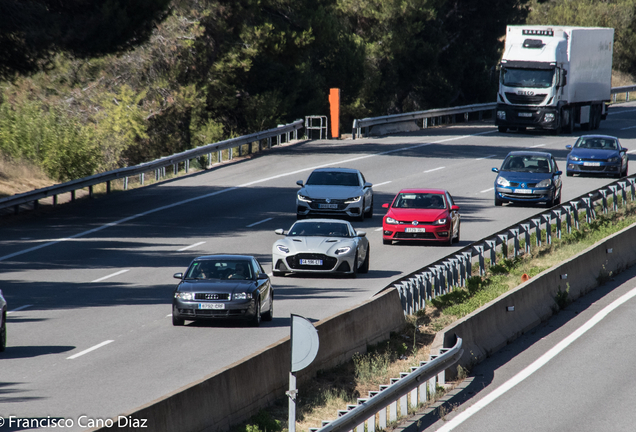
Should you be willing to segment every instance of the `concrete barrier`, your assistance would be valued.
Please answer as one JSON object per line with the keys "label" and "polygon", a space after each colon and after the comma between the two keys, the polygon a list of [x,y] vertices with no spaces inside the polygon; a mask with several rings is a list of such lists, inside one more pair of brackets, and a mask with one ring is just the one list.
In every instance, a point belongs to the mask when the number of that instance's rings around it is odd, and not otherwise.
{"label": "concrete barrier", "polygon": [[[445,328],[436,335],[431,350],[454,346],[455,334],[463,339],[464,354],[458,363],[466,368],[479,362],[551,316],[557,309],[555,299],[559,290],[564,291],[569,288],[569,299],[574,300],[599,285],[599,281],[610,274],[615,274],[636,263],[636,223],[615,234],[597,243],[570,259],[552,267]],[[448,369],[446,373],[447,379],[456,376],[456,370]]]}
{"label": "concrete barrier", "polygon": [[[154,432],[225,431],[233,425],[239,424],[284,395],[289,386],[290,356],[290,341],[287,337],[244,359],[133,411],[113,419],[115,426],[99,428],[93,431],[119,431],[150,430]],[[315,323],[319,335],[320,345],[316,359],[309,367],[297,373],[297,384],[302,397],[302,384],[313,377],[318,371],[336,366],[351,358],[354,353],[365,353],[368,346],[388,339],[391,332],[399,330],[406,322],[397,291],[393,288],[355,307]],[[146,428],[140,429],[142,421]]]}

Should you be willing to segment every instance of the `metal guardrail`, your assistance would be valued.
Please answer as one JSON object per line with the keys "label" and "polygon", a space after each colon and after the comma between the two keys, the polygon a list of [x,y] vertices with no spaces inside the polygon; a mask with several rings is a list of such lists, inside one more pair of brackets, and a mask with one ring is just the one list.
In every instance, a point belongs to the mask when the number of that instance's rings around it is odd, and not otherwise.
{"label": "metal guardrail", "polygon": [[[222,151],[229,148],[229,159],[232,159],[232,149],[238,147],[240,157],[242,145],[259,142],[259,151],[263,149],[263,141],[266,141],[267,148],[271,148],[274,137],[277,144],[290,141],[292,133],[294,138],[298,140],[298,130],[304,127],[304,120],[296,120],[295,122],[264,131],[202,146],[152,161],[133,166],[96,174],[92,176],[74,180],[64,183],[0,199],[0,209],[14,207],[16,214],[21,205],[33,202],[33,206],[37,208],[38,200],[49,197],[53,197],[53,204],[57,205],[57,195],[70,192],[72,201],[75,197],[75,190],[89,188],[89,195],[92,196],[94,185],[107,183],[107,193],[110,193],[110,182],[117,179],[124,179],[124,187],[127,188],[127,181],[130,176],[140,175],[140,179],[143,185],[144,173],[154,171],[157,180],[164,176],[166,167],[172,166],[175,176],[178,172],[180,162],[184,163],[185,171],[189,171],[190,160],[207,155],[210,162],[212,153],[217,152],[217,163],[222,161]],[[251,145],[248,152],[251,153]]]}
{"label": "metal guardrail", "polygon": [[[395,123],[423,119],[422,128],[427,128],[427,119],[443,118],[460,114],[464,114],[465,119],[472,112],[478,112],[480,121],[484,111],[494,110],[496,107],[496,103],[476,104],[457,107],[438,109],[434,109],[423,111],[359,119],[353,120],[352,133],[352,139],[362,136],[362,128],[366,128],[368,136],[368,128],[377,125]],[[622,87],[616,87],[612,88],[610,93],[614,95],[613,99],[615,103],[617,99],[616,94],[626,93],[626,100],[629,101],[629,93],[636,90],[636,86],[624,86]]]}
{"label": "metal guardrail", "polygon": [[436,393],[438,384],[437,377],[459,360],[463,353],[461,338],[457,338],[455,346],[451,348],[445,348],[441,350],[439,355],[432,355],[429,361],[420,363],[420,367],[413,367],[410,373],[403,373],[400,378],[393,378],[390,385],[380,386],[380,391],[369,392],[369,398],[357,398],[358,405],[350,405],[348,410],[339,411],[339,416],[336,420],[323,422],[323,427],[319,429],[312,428],[309,432],[346,432],[354,430],[358,432],[373,432],[387,429],[387,417],[389,422],[397,421],[398,401],[399,403],[401,416],[407,415],[409,406],[414,407],[431,400]]}
{"label": "metal guardrail", "polygon": [[565,221],[565,229],[569,233],[574,229],[578,229],[582,212],[586,221],[590,222],[596,218],[596,207],[600,206],[604,214],[618,209],[619,195],[622,207],[626,205],[628,197],[632,202],[636,200],[636,178],[632,176],[580,196],[568,202],[535,215],[465,247],[460,250],[391,283],[384,290],[394,287],[398,290],[405,315],[411,315],[423,308],[426,301],[451,292],[454,287],[465,287],[468,279],[472,274],[472,266],[475,261],[479,268],[479,275],[486,274],[486,259],[491,267],[497,264],[497,247],[501,250],[503,256],[507,258],[511,249],[514,258],[520,255],[523,241],[523,251],[527,253],[531,251],[532,234],[536,235],[534,241],[537,247],[542,245],[542,234],[545,230],[545,241],[550,245],[555,234],[558,239],[562,234],[562,222]]}

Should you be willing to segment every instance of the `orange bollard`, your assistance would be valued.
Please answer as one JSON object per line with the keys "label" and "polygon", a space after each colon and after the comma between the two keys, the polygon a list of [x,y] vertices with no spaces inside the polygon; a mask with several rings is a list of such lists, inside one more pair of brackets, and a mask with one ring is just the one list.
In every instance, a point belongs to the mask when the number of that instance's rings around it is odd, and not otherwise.
{"label": "orange bollard", "polygon": [[340,89],[336,88],[331,88],[329,96],[330,109],[331,119],[331,138],[340,138],[339,127],[340,103]]}
{"label": "orange bollard", "polygon": [[528,274],[524,273],[521,277],[521,281],[524,282],[528,281],[530,278]]}

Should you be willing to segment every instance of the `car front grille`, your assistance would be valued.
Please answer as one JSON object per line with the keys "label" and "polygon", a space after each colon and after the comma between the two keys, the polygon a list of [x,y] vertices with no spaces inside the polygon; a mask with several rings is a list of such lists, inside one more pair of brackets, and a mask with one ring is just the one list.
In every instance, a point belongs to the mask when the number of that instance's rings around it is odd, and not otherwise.
{"label": "car front grille", "polygon": [[[526,187],[528,188],[532,188],[536,187],[537,183],[526,183]],[[519,187],[520,183],[518,182],[510,182],[510,187]]]}
{"label": "car front grille", "polygon": [[[322,271],[332,270],[335,266],[337,262],[337,259],[323,254],[316,254],[303,253],[287,257],[286,260],[288,265],[291,269],[300,270],[324,270]],[[323,265],[301,265],[299,261],[303,259],[322,260]]]}
{"label": "car front grille", "polygon": [[230,294],[228,293],[195,293],[195,299],[198,300],[229,300],[230,298]]}
{"label": "car front grille", "polygon": [[[345,200],[339,199],[330,199],[328,203],[326,199],[312,199],[312,202],[308,204],[312,210],[319,210],[323,211],[324,210],[329,211],[329,210],[333,211],[342,210],[346,208],[347,204],[345,204]],[[330,208],[320,207],[326,204],[331,205],[335,205],[335,208]]]}
{"label": "car front grille", "polygon": [[397,232],[394,238],[397,239],[436,239],[435,234],[433,233],[428,232],[420,233],[415,233]]}
{"label": "car front grille", "polygon": [[518,105],[534,105],[541,104],[546,98],[547,94],[538,94],[530,96],[531,95],[519,95],[515,93],[509,92],[505,93],[507,99],[513,104]]}

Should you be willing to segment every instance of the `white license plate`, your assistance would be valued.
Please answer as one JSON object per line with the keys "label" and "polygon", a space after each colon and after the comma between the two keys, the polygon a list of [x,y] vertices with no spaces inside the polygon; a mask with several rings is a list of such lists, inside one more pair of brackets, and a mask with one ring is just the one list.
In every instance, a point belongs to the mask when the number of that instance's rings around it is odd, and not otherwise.
{"label": "white license plate", "polygon": [[300,264],[303,265],[314,265],[318,266],[323,265],[323,261],[318,259],[300,259]]}
{"label": "white license plate", "polygon": [[515,193],[520,194],[532,194],[533,192],[533,190],[529,189],[517,189],[516,188]]}
{"label": "white license plate", "polygon": [[584,162],[584,166],[600,166],[600,162]]}
{"label": "white license plate", "polygon": [[209,309],[220,310],[224,309],[225,304],[221,303],[199,303],[198,305],[198,309]]}
{"label": "white license plate", "polygon": [[519,115],[517,116],[522,117],[532,117],[532,113],[521,112],[517,114]]}
{"label": "white license plate", "polygon": [[426,229],[424,228],[407,228],[409,227],[405,228],[405,232],[410,233],[422,233],[426,232]]}
{"label": "white license plate", "polygon": [[338,205],[336,204],[319,204],[319,208],[324,209],[337,209],[338,207]]}

